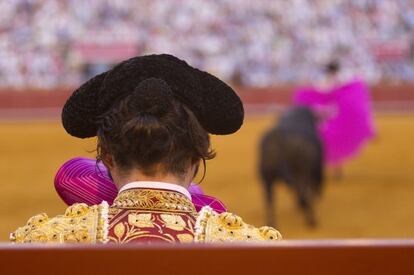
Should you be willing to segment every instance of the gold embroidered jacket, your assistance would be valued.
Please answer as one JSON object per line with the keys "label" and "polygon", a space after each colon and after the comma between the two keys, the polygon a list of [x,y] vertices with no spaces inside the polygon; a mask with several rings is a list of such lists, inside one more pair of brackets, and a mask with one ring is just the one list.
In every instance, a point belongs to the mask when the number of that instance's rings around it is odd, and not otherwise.
{"label": "gold embroidered jacket", "polygon": [[45,214],[40,214],[30,218],[25,226],[19,228],[9,236],[11,241],[17,243],[29,243],[33,242],[48,243],[118,243],[141,242],[148,243],[161,241],[170,243],[199,242],[257,241],[272,240],[280,240],[281,236],[278,231],[270,227],[257,228],[243,222],[239,216],[227,212],[219,214],[206,205],[198,214],[191,201],[184,195],[176,191],[153,189],[139,189],[122,190],[110,208],[106,202],[97,205],[89,206],[85,204],[75,204],[67,208],[65,214],[50,218]]}

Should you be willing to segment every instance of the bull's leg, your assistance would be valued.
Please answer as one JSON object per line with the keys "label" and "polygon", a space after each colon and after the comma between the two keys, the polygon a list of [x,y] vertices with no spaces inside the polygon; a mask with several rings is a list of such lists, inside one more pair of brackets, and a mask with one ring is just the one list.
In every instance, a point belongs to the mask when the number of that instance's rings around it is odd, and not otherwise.
{"label": "bull's leg", "polygon": [[307,225],[311,228],[314,228],[318,226],[317,221],[315,216],[315,212],[312,203],[310,203],[305,209],[304,207],[304,212]]}
{"label": "bull's leg", "polygon": [[276,226],[276,221],[274,207],[273,185],[273,180],[265,180],[264,183],[264,189],[265,203],[266,221],[267,225],[274,227]]}
{"label": "bull's leg", "polygon": [[309,196],[305,194],[301,193],[303,194],[298,194],[299,201],[299,205],[303,212],[304,213],[306,222],[309,227],[314,228],[317,226],[317,221],[315,215],[315,213],[311,196]]}

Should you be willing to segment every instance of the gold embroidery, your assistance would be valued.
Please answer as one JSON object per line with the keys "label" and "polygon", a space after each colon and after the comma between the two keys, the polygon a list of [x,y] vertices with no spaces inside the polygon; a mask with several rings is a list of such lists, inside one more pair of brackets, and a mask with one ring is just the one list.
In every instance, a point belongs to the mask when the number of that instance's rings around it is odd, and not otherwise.
{"label": "gold embroidery", "polygon": [[[144,238],[148,241],[164,241],[172,243],[177,241],[181,242],[190,241],[190,236],[193,240],[194,230],[194,222],[195,218],[193,216],[186,213],[182,213],[176,214],[176,212],[170,213],[172,212],[141,213],[140,210],[123,210],[121,214],[116,216],[111,222],[110,227],[113,233],[109,237],[109,241],[117,243],[126,243],[131,242],[137,239]],[[116,227],[125,226],[125,233],[121,235],[116,233]],[[173,230],[177,232],[181,232],[182,233],[177,235],[168,230]],[[149,225],[153,225],[150,228]]]}
{"label": "gold embroidery", "polygon": [[[31,217],[25,226],[18,228],[10,237],[13,242],[20,243],[24,242],[61,243],[93,243],[110,241],[120,243],[126,243],[136,239],[143,238],[173,242],[189,242],[193,241],[200,242],[234,241],[253,240],[280,240],[281,236],[278,231],[270,227],[256,228],[243,222],[240,217],[230,213],[218,214],[209,207],[204,207],[200,213],[196,223],[196,232],[194,233],[195,210],[193,204],[184,196],[175,192],[152,190],[127,190],[120,194],[114,203],[114,207],[109,210],[113,235],[108,238],[108,211],[106,202],[100,205],[90,206],[83,204],[76,204],[68,208],[63,215],[50,218],[44,213]],[[171,230],[177,231],[181,234],[172,233]]]}
{"label": "gold embroidery", "polygon": [[115,236],[119,239],[121,239],[125,232],[125,227],[123,223],[118,223],[114,228],[114,232]]}
{"label": "gold embroidery", "polygon": [[108,224],[107,209],[108,205],[104,201],[101,205],[88,206],[85,204],[75,204],[66,209],[65,214],[50,218],[45,213],[34,216],[30,218],[25,226],[18,228],[15,232],[10,235],[10,241],[17,243],[37,242],[44,243],[61,243],[65,242],[74,243],[89,243],[106,242],[107,238],[107,228]]}
{"label": "gold embroidery", "polygon": [[89,207],[87,204],[83,203],[77,203],[79,204],[74,204],[66,209],[65,214],[66,217],[79,217],[84,215],[88,212],[89,208]]}
{"label": "gold embroidery", "polygon": [[267,240],[280,240],[282,237],[279,231],[278,231],[271,227],[266,226],[262,226],[264,227],[259,228],[259,231],[262,237]]}
{"label": "gold embroidery", "polygon": [[195,216],[197,212],[196,211],[194,206],[190,200],[182,194],[177,192],[171,191],[160,190],[146,189],[130,189],[122,192],[118,195],[113,204],[113,207],[122,208],[136,208],[146,210],[172,211],[177,212],[186,212],[191,213]]}
{"label": "gold embroidery", "polygon": [[[197,213],[193,204],[187,197],[180,193],[172,191],[153,189],[129,189],[120,193],[115,200],[109,212],[110,220],[110,229],[112,232],[109,237],[109,241],[117,243],[127,243],[143,237],[149,241],[156,240],[160,240],[170,242],[180,241],[177,235],[170,232],[167,230],[181,231],[182,234],[187,233],[192,237],[194,233],[194,223]],[[125,228],[124,234],[116,233],[117,228],[121,228],[121,226]],[[182,236],[183,240],[188,240],[189,237]]]}
{"label": "gold embroidery", "polygon": [[161,214],[160,216],[166,227],[177,231],[181,231],[185,229],[186,224],[182,217],[177,215],[165,214]]}
{"label": "gold embroidery", "polygon": [[129,214],[128,217],[128,222],[131,226],[132,225],[139,227],[144,227],[142,228],[149,227],[154,227],[154,218],[153,218],[151,213],[145,213],[140,214]]}
{"label": "gold embroidery", "polygon": [[194,239],[193,235],[189,234],[178,234],[177,237],[181,243],[190,243],[194,241]]}
{"label": "gold embroidery", "polygon": [[68,233],[63,235],[64,244],[65,243],[89,243],[91,239],[87,228],[81,228],[83,229],[72,230],[72,231]]}
{"label": "gold embroidery", "polygon": [[278,240],[282,239],[281,234],[273,228],[265,226],[266,227],[257,228],[251,225],[244,223],[240,217],[231,213],[223,213],[219,214],[206,205],[200,212],[198,219],[197,217],[196,225],[195,242],[217,242],[240,241],[255,241]]}
{"label": "gold embroidery", "polygon": [[36,215],[30,218],[27,223],[28,226],[34,228],[41,225],[46,223],[48,219],[48,217],[45,213],[41,213],[41,214]]}
{"label": "gold embroidery", "polygon": [[150,234],[150,233],[151,232],[142,230],[138,227],[136,227],[127,223],[119,222],[121,223],[117,223],[114,227],[114,231],[115,237],[113,236],[109,236],[109,241],[116,243],[127,243],[136,238]]}

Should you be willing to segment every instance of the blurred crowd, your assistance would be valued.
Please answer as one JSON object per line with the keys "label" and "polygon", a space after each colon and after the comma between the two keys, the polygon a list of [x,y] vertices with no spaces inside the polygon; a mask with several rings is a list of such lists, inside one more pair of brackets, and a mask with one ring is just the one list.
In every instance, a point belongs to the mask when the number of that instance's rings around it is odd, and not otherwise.
{"label": "blurred crowd", "polygon": [[[186,60],[193,65],[209,71],[232,83],[251,86],[263,86],[305,82],[321,78],[323,65],[333,58],[340,61],[346,74],[362,76],[370,82],[387,81],[414,81],[413,56],[414,34],[414,0],[291,0],[287,1],[247,0],[90,0],[86,1],[70,0],[1,0],[0,8],[0,87],[28,87],[51,88],[58,86],[70,86],[78,84],[85,76],[85,66],[92,62],[99,63],[99,57],[93,61],[79,51],[78,45],[132,45],[138,54],[161,53],[171,53]],[[99,69],[103,69],[118,60],[105,61],[103,57]]]}

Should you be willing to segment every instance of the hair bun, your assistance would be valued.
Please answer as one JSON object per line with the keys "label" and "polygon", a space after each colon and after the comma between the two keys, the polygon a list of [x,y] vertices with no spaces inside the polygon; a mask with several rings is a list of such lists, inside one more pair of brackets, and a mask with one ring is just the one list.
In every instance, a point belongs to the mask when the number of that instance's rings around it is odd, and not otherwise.
{"label": "hair bun", "polygon": [[173,106],[172,102],[173,98],[171,88],[164,80],[156,78],[148,78],[148,79],[141,81],[135,89],[131,96],[129,104],[135,110],[139,113],[148,113],[157,116],[161,116],[167,113]]}

